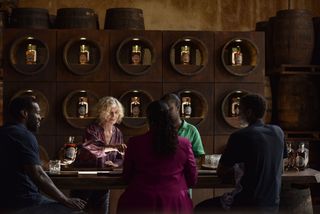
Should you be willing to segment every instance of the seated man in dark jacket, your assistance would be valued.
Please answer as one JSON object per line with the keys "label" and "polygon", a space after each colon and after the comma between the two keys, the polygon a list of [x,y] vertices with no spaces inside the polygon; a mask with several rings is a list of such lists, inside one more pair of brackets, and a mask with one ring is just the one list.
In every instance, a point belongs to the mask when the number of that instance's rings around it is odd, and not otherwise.
{"label": "seated man in dark jacket", "polygon": [[[37,141],[33,133],[37,131],[40,125],[41,118],[40,115],[40,108],[37,102],[30,96],[14,98],[11,103],[9,108],[11,121],[5,124],[0,130],[1,149],[0,150],[0,170],[2,174],[0,177],[0,187],[1,191],[0,198],[0,212],[17,211],[17,213],[52,213],[56,214],[61,213],[70,213],[84,208],[86,202],[80,199],[66,197],[54,184],[41,167],[39,157],[39,149]],[[39,189],[49,196],[55,200],[52,200],[42,195],[39,191]]]}
{"label": "seated man in dark jacket", "polygon": [[249,94],[242,97],[240,101],[240,120],[248,126],[233,133],[230,137],[220,160],[217,172],[219,177],[223,179],[226,175],[235,174],[236,185],[234,191],[227,193],[220,197],[206,200],[197,205],[196,212],[201,213],[205,213],[214,210],[223,210],[227,209],[236,210],[243,212],[258,212],[263,211],[272,213],[277,212],[280,198],[281,178],[283,167],[282,162],[284,157],[286,157],[286,149],[284,141],[284,134],[280,127],[273,125],[265,125],[262,120],[266,109],[266,104],[265,100],[262,96],[255,94]]}

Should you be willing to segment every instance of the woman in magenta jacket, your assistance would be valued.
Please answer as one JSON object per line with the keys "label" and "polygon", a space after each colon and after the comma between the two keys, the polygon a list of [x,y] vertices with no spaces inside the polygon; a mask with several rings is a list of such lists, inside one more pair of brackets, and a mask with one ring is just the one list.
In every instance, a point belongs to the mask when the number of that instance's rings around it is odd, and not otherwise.
{"label": "woman in magenta jacket", "polygon": [[169,108],[167,104],[162,101],[154,101],[147,107],[147,115],[149,126],[149,131],[141,136],[132,137],[129,141],[125,156],[123,168],[123,176],[128,185],[125,191],[119,199],[117,213],[180,213],[192,213],[193,205],[188,193],[188,188],[192,187],[197,181],[197,174],[196,165],[190,142],[189,140],[178,136],[169,113]]}

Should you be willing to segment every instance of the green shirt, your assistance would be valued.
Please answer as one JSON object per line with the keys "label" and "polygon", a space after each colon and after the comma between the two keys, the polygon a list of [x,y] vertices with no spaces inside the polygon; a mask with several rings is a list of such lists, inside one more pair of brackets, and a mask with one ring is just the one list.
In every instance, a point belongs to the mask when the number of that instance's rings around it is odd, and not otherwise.
{"label": "green shirt", "polygon": [[182,123],[178,131],[178,135],[182,137],[188,138],[192,145],[192,149],[195,157],[198,157],[205,154],[203,147],[201,138],[199,133],[196,127],[193,125],[189,123],[184,120],[182,120]]}

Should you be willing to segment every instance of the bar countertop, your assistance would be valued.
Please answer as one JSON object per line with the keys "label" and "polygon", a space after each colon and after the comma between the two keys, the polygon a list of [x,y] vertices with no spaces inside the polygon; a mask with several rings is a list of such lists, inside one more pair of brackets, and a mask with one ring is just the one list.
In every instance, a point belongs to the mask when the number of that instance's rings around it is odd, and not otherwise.
{"label": "bar countertop", "polygon": [[[121,171],[63,171],[59,174],[49,174],[49,175],[53,181],[59,188],[64,189],[119,189],[125,188],[126,185],[121,176]],[[303,184],[320,183],[320,171],[309,168],[302,171],[285,171],[282,177],[282,183],[292,183]],[[200,170],[198,177],[198,182],[194,188],[224,188],[231,187],[234,185],[231,183],[223,183],[213,171]]]}

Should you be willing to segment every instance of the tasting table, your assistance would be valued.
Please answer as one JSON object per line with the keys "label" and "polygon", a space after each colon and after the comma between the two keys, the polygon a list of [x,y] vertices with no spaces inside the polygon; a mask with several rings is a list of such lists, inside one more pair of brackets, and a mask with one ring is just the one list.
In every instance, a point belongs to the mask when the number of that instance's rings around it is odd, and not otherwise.
{"label": "tasting table", "polygon": [[[69,170],[67,171],[61,171],[60,174],[52,174],[48,173],[54,183],[58,187],[62,189],[122,189],[126,187],[125,183],[121,176],[122,170],[104,171],[85,171]],[[285,171],[282,177],[282,182],[284,183],[305,184],[320,183],[320,171],[309,168],[302,171]],[[233,186],[232,182],[226,183],[222,182],[218,177],[215,170],[198,170],[198,183],[192,188],[227,188]]]}

